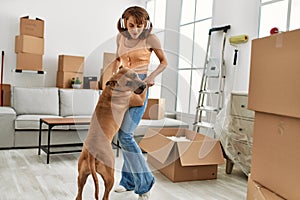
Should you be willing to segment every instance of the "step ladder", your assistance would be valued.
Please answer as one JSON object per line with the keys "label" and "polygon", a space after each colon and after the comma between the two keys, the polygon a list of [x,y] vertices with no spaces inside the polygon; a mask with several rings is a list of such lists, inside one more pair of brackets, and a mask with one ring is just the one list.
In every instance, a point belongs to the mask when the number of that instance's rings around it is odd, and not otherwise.
{"label": "step ladder", "polygon": [[[217,114],[223,108],[225,79],[226,71],[225,72],[224,52],[227,32],[230,28],[230,24],[225,26],[219,27],[210,28],[209,32],[205,60],[201,83],[199,93],[198,103],[196,109],[195,120],[193,124],[193,130],[197,132],[206,133],[212,137],[216,137],[215,135],[214,126]],[[220,40],[220,48],[214,48],[221,51],[216,51],[212,52],[211,43],[212,45],[212,36],[219,36],[218,41]],[[213,56],[215,52],[218,52],[219,55]]]}

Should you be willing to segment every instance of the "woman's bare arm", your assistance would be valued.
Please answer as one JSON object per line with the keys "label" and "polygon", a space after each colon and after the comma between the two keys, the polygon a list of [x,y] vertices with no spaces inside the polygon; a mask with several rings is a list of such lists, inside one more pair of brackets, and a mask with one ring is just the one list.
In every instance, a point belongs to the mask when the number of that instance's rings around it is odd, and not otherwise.
{"label": "woman's bare arm", "polygon": [[147,45],[152,49],[159,60],[160,64],[157,67],[150,75],[146,77],[144,81],[149,85],[147,86],[153,86],[154,84],[154,79],[163,71],[164,71],[168,64],[168,62],[164,52],[161,47],[161,45],[160,41],[157,37],[156,35],[152,34],[147,39]]}

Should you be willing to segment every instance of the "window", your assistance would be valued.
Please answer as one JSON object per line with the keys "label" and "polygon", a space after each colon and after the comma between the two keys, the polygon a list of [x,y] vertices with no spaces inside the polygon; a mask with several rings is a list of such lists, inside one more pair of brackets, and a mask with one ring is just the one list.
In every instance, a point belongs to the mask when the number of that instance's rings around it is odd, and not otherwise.
{"label": "window", "polygon": [[270,35],[270,31],[273,27],[277,27],[280,31],[284,31],[293,30],[299,28],[300,28],[300,23],[299,21],[300,13],[298,12],[300,8],[300,0],[261,0],[260,15],[260,20],[259,37],[263,37],[268,36]]}
{"label": "window", "polygon": [[292,0],[291,6],[290,21],[289,26],[289,30],[292,30],[300,28],[300,20],[299,22],[300,16],[300,11],[299,13],[300,7],[300,0]]}
{"label": "window", "polygon": [[198,93],[200,86],[204,64],[209,29],[211,28],[212,18],[212,12],[213,0],[182,0],[182,6],[180,26],[179,60],[178,71],[177,101],[176,106],[176,111],[179,112],[191,114],[195,114],[198,98]]}
{"label": "window", "polygon": [[147,1],[146,7],[147,11],[149,14],[150,20],[153,24],[155,29],[164,29],[165,27],[165,22],[166,6],[166,0],[150,0],[152,1]]}

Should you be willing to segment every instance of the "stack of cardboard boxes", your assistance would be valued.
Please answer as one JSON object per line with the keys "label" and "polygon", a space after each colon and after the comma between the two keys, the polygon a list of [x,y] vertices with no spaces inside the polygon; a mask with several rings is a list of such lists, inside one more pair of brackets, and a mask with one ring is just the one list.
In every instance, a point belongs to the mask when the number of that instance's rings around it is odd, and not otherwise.
{"label": "stack of cardboard boxes", "polygon": [[248,102],[248,108],[255,111],[251,168],[251,174],[249,178],[247,200],[258,199],[256,200],[265,199],[284,199],[295,200],[300,199],[299,183],[300,177],[300,152],[299,148],[300,140],[300,77],[299,79],[300,71],[300,29],[292,31],[281,33],[267,37],[253,40],[252,44],[252,48]]}
{"label": "stack of cardboard boxes", "polygon": [[17,54],[16,61],[16,70],[26,70],[43,71],[43,65],[44,43],[44,21],[38,18],[34,19],[31,19],[30,20],[28,16],[20,18],[20,35],[15,36],[15,53]]}
{"label": "stack of cardboard boxes", "polygon": [[57,77],[56,86],[60,88],[70,88],[72,87],[71,82],[72,78],[79,78],[80,81],[83,82],[84,62],[84,58],[83,56],[63,55],[59,55],[58,58],[58,66]]}

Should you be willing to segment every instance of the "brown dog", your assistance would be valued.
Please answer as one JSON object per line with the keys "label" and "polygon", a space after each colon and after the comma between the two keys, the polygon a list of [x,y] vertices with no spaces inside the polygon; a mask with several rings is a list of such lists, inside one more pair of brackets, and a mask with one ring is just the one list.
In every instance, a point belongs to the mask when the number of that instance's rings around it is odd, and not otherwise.
{"label": "brown dog", "polygon": [[99,187],[96,171],[101,175],[104,181],[105,189],[103,200],[109,200],[109,195],[114,183],[114,154],[111,145],[112,139],[120,127],[125,113],[128,108],[130,97],[133,92],[139,94],[143,92],[146,87],[146,84],[138,78],[137,74],[133,70],[124,67],[120,67],[117,73],[111,77],[101,95],[98,102],[92,117],[90,127],[81,152],[78,163],[78,192],[76,200],[81,200],[84,186],[88,176],[91,174],[93,178],[95,186],[95,199],[98,199]]}

